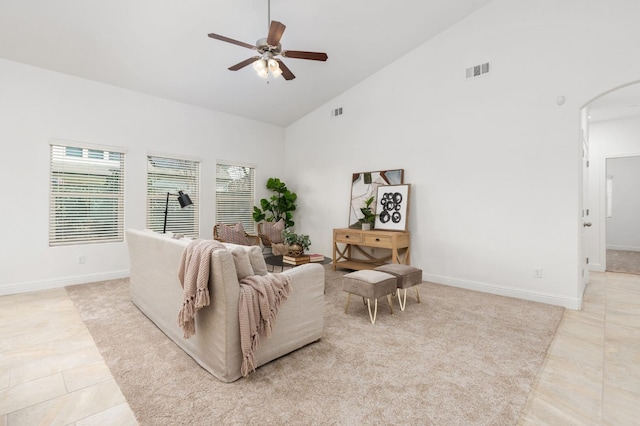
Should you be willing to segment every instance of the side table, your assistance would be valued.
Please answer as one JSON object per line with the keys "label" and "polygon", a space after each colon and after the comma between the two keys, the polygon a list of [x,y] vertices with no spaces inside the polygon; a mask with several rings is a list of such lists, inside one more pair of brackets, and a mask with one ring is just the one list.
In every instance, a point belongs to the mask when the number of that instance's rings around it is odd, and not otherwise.
{"label": "side table", "polygon": [[[294,265],[283,262],[283,255],[275,256],[277,255],[272,255],[265,257],[265,263],[271,266],[271,272],[273,272],[275,267],[277,266],[281,268],[281,271],[283,271],[285,266],[290,267],[301,266],[299,265]],[[323,262],[310,262],[308,263],[328,264],[332,262],[332,259],[325,256]]]}

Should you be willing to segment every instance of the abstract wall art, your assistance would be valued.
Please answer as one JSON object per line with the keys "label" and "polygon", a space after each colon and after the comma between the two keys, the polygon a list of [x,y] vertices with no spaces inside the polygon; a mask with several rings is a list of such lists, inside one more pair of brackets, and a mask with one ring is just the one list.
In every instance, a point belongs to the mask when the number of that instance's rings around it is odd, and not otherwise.
{"label": "abstract wall art", "polygon": [[379,186],[377,189],[376,215],[375,229],[396,230],[406,231],[408,224],[409,201],[410,191],[410,184],[397,185]]}
{"label": "abstract wall art", "polygon": [[374,202],[372,206],[375,210],[377,193],[377,188],[384,185],[394,185],[404,183],[404,169],[395,169],[393,170],[388,170],[356,173],[352,173],[351,190],[350,211],[349,216],[349,228],[360,228],[359,220],[363,217],[360,208],[364,206],[365,201],[372,196],[374,197]]}

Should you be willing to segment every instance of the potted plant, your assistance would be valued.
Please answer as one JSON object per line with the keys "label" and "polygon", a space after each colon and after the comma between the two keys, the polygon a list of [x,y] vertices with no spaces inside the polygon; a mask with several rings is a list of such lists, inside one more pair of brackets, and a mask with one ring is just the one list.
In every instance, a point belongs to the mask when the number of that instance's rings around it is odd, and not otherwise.
{"label": "potted plant", "polygon": [[364,216],[358,221],[360,222],[363,230],[370,230],[372,226],[375,222],[375,218],[376,216],[371,207],[374,200],[373,196],[369,197],[371,198],[366,199],[364,203],[364,207],[359,208]]}
{"label": "potted plant", "polygon": [[302,255],[305,251],[309,249],[311,242],[309,236],[304,234],[297,234],[293,232],[289,229],[285,229],[283,232],[284,243],[289,247],[289,255],[295,257]]}
{"label": "potted plant", "polygon": [[277,178],[269,178],[265,187],[275,193],[268,199],[260,199],[260,207],[254,206],[253,218],[256,223],[264,220],[268,222],[276,222],[283,218],[286,228],[294,226],[293,216],[292,212],[296,210],[296,205],[297,195],[289,190],[284,182]]}

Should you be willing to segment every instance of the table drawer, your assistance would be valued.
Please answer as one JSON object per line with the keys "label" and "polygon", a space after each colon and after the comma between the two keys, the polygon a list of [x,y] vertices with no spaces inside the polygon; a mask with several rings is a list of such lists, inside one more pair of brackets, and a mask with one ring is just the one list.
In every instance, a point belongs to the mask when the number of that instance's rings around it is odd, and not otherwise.
{"label": "table drawer", "polygon": [[392,248],[392,237],[384,235],[366,235],[365,233],[363,242],[365,246],[377,247],[381,247]]}
{"label": "table drawer", "polygon": [[346,230],[342,231],[335,231],[335,242],[343,243],[360,244],[362,241],[362,236],[361,232],[354,232]]}

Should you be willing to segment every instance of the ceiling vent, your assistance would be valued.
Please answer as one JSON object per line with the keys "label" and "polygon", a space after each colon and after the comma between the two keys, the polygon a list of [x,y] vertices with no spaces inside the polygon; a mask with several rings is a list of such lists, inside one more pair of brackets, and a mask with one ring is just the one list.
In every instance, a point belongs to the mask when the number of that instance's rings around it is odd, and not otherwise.
{"label": "ceiling vent", "polygon": [[331,117],[335,117],[339,116],[343,114],[343,108],[341,107],[337,108],[336,108],[332,110],[331,111]]}
{"label": "ceiling vent", "polygon": [[482,64],[473,66],[466,69],[466,79],[469,79],[479,77],[488,74],[490,71],[490,64],[491,63],[487,62]]}

